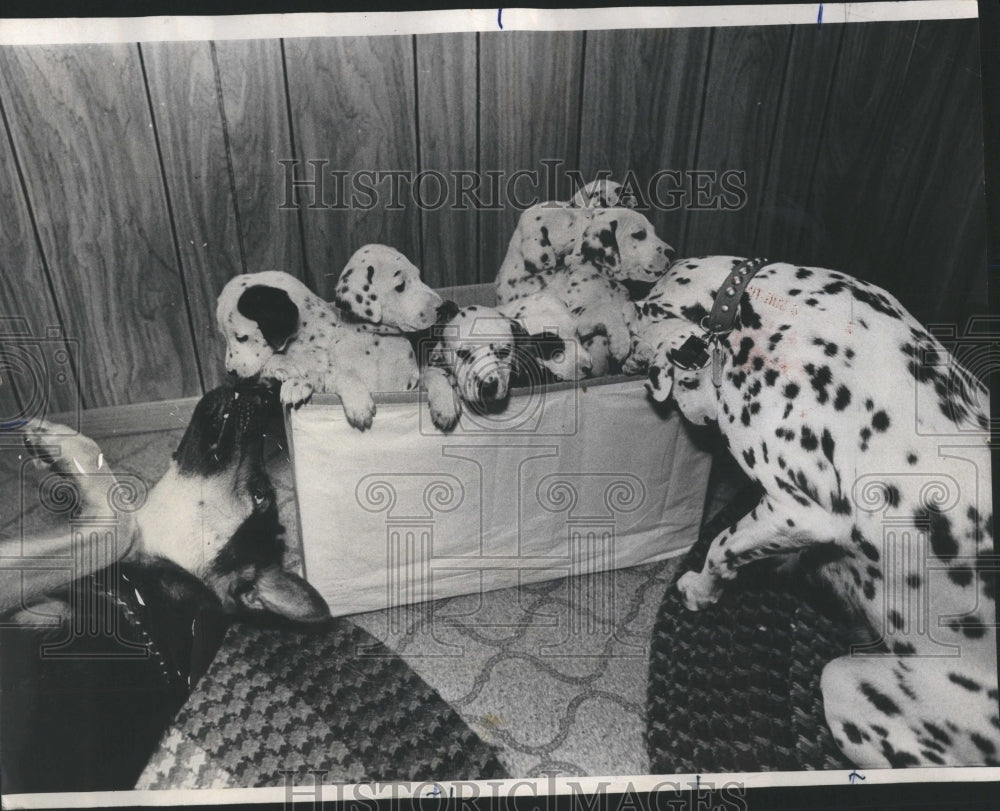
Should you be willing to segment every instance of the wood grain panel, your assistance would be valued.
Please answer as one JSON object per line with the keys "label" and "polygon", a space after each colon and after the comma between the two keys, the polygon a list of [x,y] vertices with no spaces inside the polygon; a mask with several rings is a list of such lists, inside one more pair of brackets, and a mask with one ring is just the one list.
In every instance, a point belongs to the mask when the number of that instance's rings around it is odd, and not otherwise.
{"label": "wood grain panel", "polygon": [[[580,108],[579,104],[584,34],[577,32],[520,32],[515,36],[498,33],[480,34],[480,92],[479,111],[480,133],[480,165],[482,172],[501,171],[511,174],[519,170],[537,171],[541,180],[539,191],[541,199],[552,199],[546,189],[544,160],[563,160],[567,169],[576,168]],[[480,215],[480,264],[478,281],[494,281],[520,212],[506,203],[503,211],[482,211]],[[569,193],[569,181],[563,177],[555,189],[557,199],[565,199]],[[530,197],[532,190],[523,182],[516,186],[518,195]]]}
{"label": "wood grain panel", "polygon": [[289,127],[280,40],[218,41],[214,45],[228,138],[229,153],[235,181],[235,196],[248,272],[277,269],[304,279],[304,266],[298,212],[281,209],[284,198],[284,170],[278,161],[293,158]]}
{"label": "wood grain panel", "polygon": [[[0,231],[0,424],[35,415],[35,405],[44,405],[47,414],[56,411],[73,411],[80,403],[74,367],[70,364],[56,364],[54,354],[60,349],[67,351],[65,341],[45,340],[51,327],[61,331],[62,325],[49,289],[44,263],[31,225],[28,203],[18,176],[16,163],[5,128],[0,126],[0,209],[3,225]],[[32,344],[31,338],[42,338],[45,344]],[[52,362],[52,369],[45,369],[46,362]]]}
{"label": "wood grain panel", "polygon": [[[454,190],[458,183],[452,179],[451,171],[475,172],[477,168],[477,43],[475,34],[423,35],[415,37],[419,158],[420,170],[442,172]],[[475,277],[478,251],[476,206],[465,202],[468,210],[455,210],[452,203],[458,193],[454,192],[444,207],[434,210],[424,209],[421,213],[422,258],[420,264],[424,280],[434,286],[456,285]],[[428,203],[434,204],[439,193],[436,181],[430,178],[421,186]]]}
{"label": "wood grain panel", "polygon": [[816,164],[820,157],[820,147],[829,93],[837,62],[837,57],[846,25],[825,25],[821,26],[796,26],[792,33],[788,66],[781,96],[777,127],[759,199],[755,240],[744,252],[796,263],[805,246],[823,239],[816,220],[809,213],[809,194]]}
{"label": "wood grain panel", "polygon": [[678,186],[669,175],[655,180],[658,171],[683,171],[694,167],[711,33],[708,29],[588,31],[584,65],[579,164],[585,180],[591,180],[602,170],[611,172],[613,177],[622,181],[629,171],[633,172],[643,194],[655,194],[663,205],[655,204],[646,212],[661,237],[680,250],[687,216],[686,207],[670,193]]}
{"label": "wood grain panel", "polygon": [[[833,267],[884,285],[889,277],[872,262],[872,248],[886,239],[895,239],[887,229],[887,214],[902,203],[898,186],[887,185],[902,181],[898,170],[888,171],[886,165],[896,150],[894,120],[905,114],[908,104],[899,93],[905,78],[918,23],[876,23],[847,26],[829,98],[828,110],[806,213],[815,221],[814,235],[800,255],[801,262]],[[920,122],[924,129],[931,119]]]}
{"label": "wood grain panel", "polygon": [[745,254],[753,242],[756,218],[766,180],[768,156],[775,134],[777,114],[791,34],[790,27],[762,27],[748,28],[721,28],[714,31],[696,165],[697,170],[722,172],[732,170],[746,172],[747,203],[737,210],[695,209],[695,205],[707,204],[709,195],[700,200],[692,193],[683,254]]}
{"label": "wood grain panel", "polygon": [[[979,41],[976,20],[920,25],[904,84],[898,91],[906,103],[901,115],[893,121],[892,147],[886,161],[887,183],[895,183],[897,194],[895,207],[883,200],[886,229],[892,237],[874,245],[873,259],[884,269],[907,304],[923,321],[957,320],[960,330],[969,315],[986,312],[986,244],[982,101],[979,73]],[[976,307],[969,297],[981,301]]]}
{"label": "wood grain panel", "polygon": [[176,263],[158,159],[137,51],[134,46],[0,48],[0,92],[6,105],[14,143],[31,193],[43,250],[49,261],[54,287],[70,336],[79,336],[82,343],[81,385],[87,406],[155,400],[199,393],[200,385],[180,274]]}
{"label": "wood grain panel", "polygon": [[[411,37],[388,36],[364,38],[296,39],[284,43],[292,120],[297,158],[304,160],[329,159],[328,170],[371,171],[411,170],[416,166],[413,50]],[[412,259],[419,259],[419,213],[403,189],[399,210],[390,210],[389,179],[376,189],[381,193],[366,211],[356,205],[345,210],[302,208],[307,279],[319,295],[330,297],[334,283],[350,255],[364,243],[379,242],[393,246]],[[327,195],[330,202],[335,200],[331,179]],[[367,204],[368,193],[357,196],[363,205]]]}
{"label": "wood grain panel", "polygon": [[237,217],[228,168],[226,133],[220,109],[210,43],[204,42],[177,42],[141,45],[174,222],[194,336],[205,386],[212,389],[226,378],[224,365],[225,345],[216,327],[215,310],[217,296],[227,281],[244,270]]}

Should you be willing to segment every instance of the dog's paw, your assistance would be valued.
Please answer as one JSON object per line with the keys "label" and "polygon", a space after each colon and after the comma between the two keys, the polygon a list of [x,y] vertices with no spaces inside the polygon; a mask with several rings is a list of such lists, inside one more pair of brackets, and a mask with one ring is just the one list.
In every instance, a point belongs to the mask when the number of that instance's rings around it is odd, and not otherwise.
{"label": "dog's paw", "polygon": [[43,420],[35,420],[22,431],[22,440],[26,451],[31,456],[36,467],[51,469],[69,478],[77,478],[95,475],[102,471],[105,466],[104,457],[97,443],[65,426]]}
{"label": "dog's paw", "polygon": [[280,392],[280,400],[283,405],[288,405],[294,407],[298,407],[308,401],[312,395],[314,390],[312,384],[305,380],[299,379],[290,379],[281,383]]}
{"label": "dog's paw", "polygon": [[621,362],[625,360],[630,354],[632,347],[631,335],[625,323],[609,325],[607,330],[608,340],[608,348],[611,355],[616,361]]}
{"label": "dog's paw", "polygon": [[653,349],[647,345],[640,342],[634,345],[629,355],[622,363],[622,371],[626,374],[632,375],[639,374],[646,374],[648,370],[653,354]]}
{"label": "dog's paw", "polygon": [[339,392],[346,418],[351,426],[362,431],[366,430],[372,426],[376,410],[376,405],[369,392],[362,390],[356,391]]}
{"label": "dog's paw", "polygon": [[449,386],[445,388],[441,387],[438,391],[428,393],[428,404],[432,422],[436,428],[444,432],[453,430],[459,419],[461,411],[461,401],[454,389]]}
{"label": "dog's paw", "polygon": [[686,608],[692,611],[697,611],[716,603],[721,593],[719,586],[714,583],[710,577],[704,575],[700,572],[688,571],[677,581],[677,587],[681,595]]}

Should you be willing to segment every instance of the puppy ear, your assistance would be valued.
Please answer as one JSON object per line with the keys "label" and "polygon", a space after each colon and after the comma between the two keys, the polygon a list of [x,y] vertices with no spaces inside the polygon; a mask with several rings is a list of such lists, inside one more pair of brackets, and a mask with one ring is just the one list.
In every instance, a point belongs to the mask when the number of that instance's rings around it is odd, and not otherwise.
{"label": "puppy ear", "polygon": [[[357,319],[376,324],[381,323],[382,319],[382,309],[376,293],[371,287],[371,283],[374,273],[374,266],[369,265],[367,274],[348,268],[341,276],[335,291],[334,302],[338,309],[353,316]],[[368,290],[363,289],[367,286]]]}
{"label": "puppy ear", "polygon": [[453,300],[445,300],[437,307],[437,313],[436,324],[441,325],[447,324],[458,315],[460,308]]}
{"label": "puppy ear", "polygon": [[580,249],[585,260],[593,263],[600,267],[611,269],[617,269],[620,259],[619,246],[617,240],[617,233],[618,221],[615,219],[608,222],[593,224],[587,228],[582,241]]}
{"label": "puppy ear", "polygon": [[305,623],[322,622],[330,617],[329,609],[325,601],[313,587],[299,576],[274,565],[259,571],[250,588],[240,594],[238,598],[243,607],[251,611],[264,612],[296,622]]}
{"label": "puppy ear", "polygon": [[534,336],[530,335],[522,323],[515,319],[507,318],[513,337],[513,349],[511,357],[512,372],[517,379],[528,374],[537,364],[538,350],[537,341]]}
{"label": "puppy ear", "polygon": [[264,338],[275,352],[282,352],[297,334],[299,325],[299,310],[286,291],[279,288],[262,285],[256,285],[246,289],[237,303],[237,310],[243,316],[256,322]]}

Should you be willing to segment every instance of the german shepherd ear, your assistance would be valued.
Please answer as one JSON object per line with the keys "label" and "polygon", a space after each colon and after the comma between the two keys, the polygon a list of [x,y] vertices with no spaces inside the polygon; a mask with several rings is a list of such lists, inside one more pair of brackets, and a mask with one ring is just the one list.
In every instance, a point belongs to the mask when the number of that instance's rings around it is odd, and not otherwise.
{"label": "german shepherd ear", "polygon": [[273,565],[259,571],[250,588],[240,594],[238,598],[244,608],[252,611],[269,613],[295,622],[306,623],[315,623],[330,619],[329,609],[325,601],[313,587],[298,575],[283,569],[277,565]]}
{"label": "german shepherd ear", "polygon": [[243,292],[237,304],[237,310],[243,316],[256,322],[264,338],[275,352],[282,352],[298,332],[299,322],[299,310],[286,291],[276,287],[261,285],[253,285]]}

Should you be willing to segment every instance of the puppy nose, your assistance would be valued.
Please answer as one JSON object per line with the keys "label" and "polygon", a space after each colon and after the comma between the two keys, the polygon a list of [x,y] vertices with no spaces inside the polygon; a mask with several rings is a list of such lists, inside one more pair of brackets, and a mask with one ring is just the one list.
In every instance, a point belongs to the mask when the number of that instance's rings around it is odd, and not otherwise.
{"label": "puppy nose", "polygon": [[481,386],[481,390],[483,395],[488,397],[492,397],[496,395],[499,389],[499,380],[497,377],[493,376],[483,382]]}

